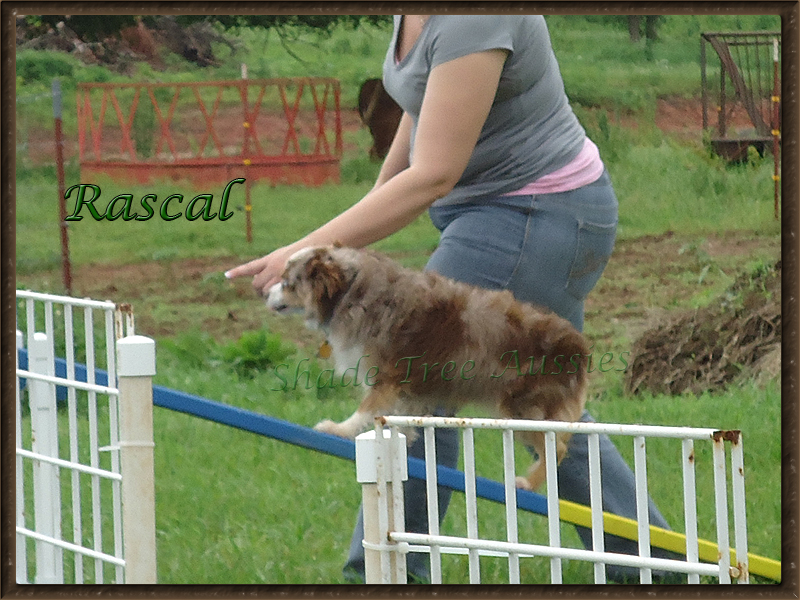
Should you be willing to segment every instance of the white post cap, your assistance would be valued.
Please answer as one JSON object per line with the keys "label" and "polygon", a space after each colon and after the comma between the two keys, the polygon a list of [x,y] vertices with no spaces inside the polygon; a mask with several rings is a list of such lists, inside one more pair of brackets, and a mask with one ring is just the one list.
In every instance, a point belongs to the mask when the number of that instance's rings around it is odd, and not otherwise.
{"label": "white post cap", "polygon": [[117,342],[117,365],[118,375],[131,377],[152,376],[156,374],[155,351],[155,340],[144,336],[135,335],[125,337]]}
{"label": "white post cap", "polygon": [[[377,463],[378,443],[374,429],[358,435],[355,439],[356,445],[356,477],[358,483],[377,483]],[[398,433],[393,454],[400,463],[400,476],[402,481],[408,480],[407,463],[407,452],[406,435]],[[391,466],[387,460],[384,464],[386,482],[391,480]],[[391,440],[391,431],[387,429],[382,429],[384,440]]]}

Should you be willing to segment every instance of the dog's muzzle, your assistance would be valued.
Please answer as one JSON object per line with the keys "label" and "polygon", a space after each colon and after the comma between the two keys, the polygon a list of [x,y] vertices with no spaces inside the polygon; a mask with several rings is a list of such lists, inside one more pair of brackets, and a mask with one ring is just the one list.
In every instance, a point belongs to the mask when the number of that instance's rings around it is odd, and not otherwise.
{"label": "dog's muzzle", "polygon": [[289,308],[283,300],[282,285],[280,282],[273,285],[269,290],[266,301],[266,304],[269,309],[279,313],[285,311]]}
{"label": "dog's muzzle", "polygon": [[275,284],[269,289],[266,300],[266,304],[269,309],[280,314],[302,313],[303,311],[302,307],[296,306],[290,306],[285,300],[283,296],[283,290],[282,283]]}

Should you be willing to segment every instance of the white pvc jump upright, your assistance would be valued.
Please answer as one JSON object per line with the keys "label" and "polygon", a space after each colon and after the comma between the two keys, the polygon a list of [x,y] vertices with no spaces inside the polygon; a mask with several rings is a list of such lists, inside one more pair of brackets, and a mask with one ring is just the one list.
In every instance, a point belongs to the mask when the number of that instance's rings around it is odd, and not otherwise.
{"label": "white pvc jump upright", "polygon": [[118,341],[117,346],[119,386],[119,434],[120,459],[123,476],[122,495],[122,510],[124,537],[124,555],[126,562],[125,582],[131,584],[156,584],[155,495],[154,472],[153,409],[152,379],[156,371],[154,340],[143,336],[131,335]]}
{"label": "white pvc jump upright", "polygon": [[364,529],[365,567],[367,580],[386,584],[407,582],[405,552],[391,552],[387,545],[386,532],[404,529],[403,494],[403,481],[407,481],[406,437],[396,431],[381,431],[380,435],[374,430],[363,433],[356,438],[356,480],[362,484],[362,500],[364,507]]}
{"label": "white pvc jump upright", "polygon": [[[155,583],[155,540],[153,478],[152,377],[155,371],[154,341],[134,334],[133,316],[128,306],[121,310],[115,304],[17,290],[17,322],[25,330],[17,332],[17,349],[28,349],[28,369],[21,369],[17,356],[16,415],[16,575],[18,583],[108,583]],[[107,372],[107,381],[97,383],[97,369]]]}
{"label": "white pvc jump upright", "polygon": [[[563,580],[562,561],[566,559],[593,563],[595,583],[606,583],[606,565],[618,565],[639,568],[641,583],[652,583],[652,571],[657,570],[687,574],[688,583],[699,583],[701,575],[714,578],[720,583],[749,583],[742,438],[740,432],[698,428],[565,422],[397,416],[376,419],[376,430],[357,437],[357,470],[360,463],[395,465],[378,478],[379,485],[391,485],[392,495],[380,490],[374,498],[364,491],[365,548],[367,557],[366,583],[406,583],[401,571],[391,566],[408,552],[427,552],[431,556],[431,583],[443,583],[441,554],[469,554],[469,583],[481,583],[479,556],[500,556],[508,559],[509,583],[527,583],[520,580],[520,559],[537,556],[550,558],[550,583],[577,583]],[[685,561],[651,557],[648,500],[646,438],[670,438],[681,440],[681,455],[676,461],[682,467],[685,525]],[[639,555],[612,554],[604,549],[604,515],[602,507],[599,434],[628,437],[633,445]],[[584,433],[588,435],[591,513],[592,549],[561,547],[555,440],[556,432]],[[544,544],[520,541],[517,518],[513,438],[513,431],[544,431],[547,475],[548,538]],[[506,540],[479,539],[479,523],[475,492],[476,478],[474,431],[481,429],[502,430],[506,511]],[[434,429],[438,428],[460,428],[463,432],[467,533],[465,538],[441,535],[435,510],[438,505]],[[406,463],[405,446],[388,442],[398,438],[398,428],[422,427],[424,431],[428,504],[434,511],[427,534],[405,532],[398,517],[389,518],[389,514],[402,515],[401,471],[396,462]],[[701,441],[711,442],[712,448],[715,498],[702,500],[715,508],[718,563],[710,564],[699,560],[698,523],[694,444]],[[726,454],[725,442],[730,442],[730,456],[736,565],[731,565]],[[375,523],[379,529],[367,535],[366,522]],[[397,455],[387,455],[393,448]]]}
{"label": "white pvc jump upright", "polygon": [[[58,459],[58,436],[56,394],[55,386],[42,380],[30,379],[30,396],[31,454]],[[33,476],[34,488],[38,491],[34,498],[34,516],[38,533],[53,538],[61,538],[60,478],[58,468],[50,461],[38,460],[33,462]],[[35,544],[36,548],[36,561],[37,583],[50,584],[63,582],[62,548],[48,544],[42,540],[37,540]],[[54,378],[54,365],[51,359],[51,351],[47,336],[43,333],[35,333],[29,351],[29,371]]]}

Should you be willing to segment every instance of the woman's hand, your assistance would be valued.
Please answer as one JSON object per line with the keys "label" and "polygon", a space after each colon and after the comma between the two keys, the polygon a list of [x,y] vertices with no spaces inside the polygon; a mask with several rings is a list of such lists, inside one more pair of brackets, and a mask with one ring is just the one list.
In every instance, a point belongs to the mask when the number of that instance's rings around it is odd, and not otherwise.
{"label": "woman's hand", "polygon": [[253,276],[252,285],[256,292],[265,297],[272,286],[280,280],[288,258],[301,248],[290,245],[278,249],[267,255],[236,267],[226,272],[225,276],[229,279],[245,276]]}

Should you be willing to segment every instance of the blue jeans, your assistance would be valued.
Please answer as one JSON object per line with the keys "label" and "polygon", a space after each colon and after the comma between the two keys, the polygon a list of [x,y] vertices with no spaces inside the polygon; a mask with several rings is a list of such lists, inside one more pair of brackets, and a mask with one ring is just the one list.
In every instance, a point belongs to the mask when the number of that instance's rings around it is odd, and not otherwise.
{"label": "blue jeans", "polygon": [[[579,331],[583,330],[585,297],[598,281],[610,257],[615,241],[618,205],[608,174],[604,173],[597,181],[571,192],[532,196],[504,196],[485,203],[431,208],[430,217],[441,234],[440,242],[425,268],[457,280],[488,289],[508,289],[520,300],[546,307],[570,321]],[[636,519],[635,485],[632,472],[608,437],[601,436],[601,472],[604,510]],[[567,453],[558,470],[558,489],[561,498],[589,505],[588,444],[586,435],[573,435]],[[428,532],[425,481],[411,479],[405,484],[406,531],[424,533]],[[441,429],[436,432],[437,461],[454,469],[458,462],[459,449],[458,432],[452,429]],[[363,525],[360,512],[345,569],[346,577],[363,576]],[[408,554],[409,577],[424,582],[429,576],[428,554]],[[638,543],[611,535],[605,535],[605,551],[638,555]],[[638,578],[638,569],[607,565],[609,579],[619,581]],[[439,487],[439,516],[443,520],[452,491]],[[665,528],[669,525],[650,500],[650,523]],[[424,458],[424,444],[422,435],[409,448],[409,456]],[[591,530],[576,526],[584,546],[592,549]],[[676,557],[653,548],[653,556]],[[592,421],[591,416],[585,412],[581,420]]]}
{"label": "blue jeans", "polygon": [[617,220],[617,202],[608,175],[604,174],[599,180],[574,191],[536,196],[504,196],[488,204],[461,205],[452,207],[431,208],[430,215],[433,223],[441,232],[440,244],[430,258],[426,268],[463,282],[490,289],[509,289],[518,300],[546,307],[570,321],[581,332],[583,328],[584,299],[596,283],[610,257],[614,245]]}

